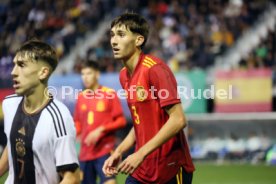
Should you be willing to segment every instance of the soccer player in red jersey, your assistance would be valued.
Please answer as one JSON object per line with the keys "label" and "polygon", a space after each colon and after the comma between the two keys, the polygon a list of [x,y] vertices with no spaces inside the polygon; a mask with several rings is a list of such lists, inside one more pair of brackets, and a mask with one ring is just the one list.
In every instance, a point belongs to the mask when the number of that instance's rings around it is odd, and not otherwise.
{"label": "soccer player in red jersey", "polygon": [[[113,175],[119,172],[130,174],[125,182],[128,184],[148,183],[161,184],[172,184],[181,183],[188,184],[192,183],[192,179],[194,168],[190,154],[189,149],[183,130],[186,125],[186,120],[177,91],[177,84],[174,75],[165,63],[160,59],[150,55],[146,55],[142,52],[142,48],[145,44],[149,33],[149,26],[146,20],[137,14],[133,13],[125,13],[113,20],[111,24],[111,44],[115,59],[122,61],[125,67],[120,71],[120,81],[123,88],[127,91],[128,95],[127,101],[130,109],[133,121],[133,127],[127,136],[110,157],[104,163],[103,170],[106,175]],[[130,149],[135,143],[135,152],[120,163],[123,153]]]}
{"label": "soccer player in red jersey", "polygon": [[102,167],[105,161],[109,156],[115,145],[115,130],[124,127],[126,123],[120,102],[114,90],[100,85],[98,81],[100,73],[98,64],[93,61],[87,61],[82,65],[81,74],[82,80],[86,90],[79,94],[74,113],[74,119],[78,135],[80,135],[81,141],[81,147],[79,159],[80,159],[80,165],[83,175],[82,184],[96,184],[96,179],[99,175],[102,184],[116,184],[114,177],[106,177],[102,171]]}

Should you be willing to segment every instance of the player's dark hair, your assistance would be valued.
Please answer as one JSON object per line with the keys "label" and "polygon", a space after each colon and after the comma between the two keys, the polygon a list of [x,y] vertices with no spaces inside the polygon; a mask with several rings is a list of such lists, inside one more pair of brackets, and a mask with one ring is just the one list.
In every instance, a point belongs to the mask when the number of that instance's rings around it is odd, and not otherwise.
{"label": "player's dark hair", "polygon": [[144,41],[142,45],[141,44],[141,48],[143,48],[148,38],[149,32],[149,25],[147,21],[141,16],[140,15],[135,13],[131,13],[127,12],[115,18],[111,23],[111,29],[115,26],[120,26],[125,25],[127,29],[129,29],[131,32],[139,34],[143,36],[144,37]]}
{"label": "player's dark hair", "polygon": [[24,43],[16,52],[16,54],[21,54],[23,55],[28,54],[26,55],[35,61],[43,61],[47,63],[51,66],[53,71],[56,69],[58,63],[58,59],[55,51],[53,47],[46,43],[36,39],[32,39]]}
{"label": "player's dark hair", "polygon": [[99,65],[96,61],[92,60],[88,60],[84,61],[81,65],[81,69],[86,68],[91,68],[97,71],[101,70],[100,69],[100,66]]}

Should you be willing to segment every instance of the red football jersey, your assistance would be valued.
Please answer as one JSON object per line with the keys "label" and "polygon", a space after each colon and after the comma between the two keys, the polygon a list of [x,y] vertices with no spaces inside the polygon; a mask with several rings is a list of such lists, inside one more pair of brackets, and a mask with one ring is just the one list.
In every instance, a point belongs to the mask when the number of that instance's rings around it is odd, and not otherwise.
{"label": "red football jersey", "polygon": [[[86,161],[98,158],[110,152],[114,149],[115,142],[115,138],[114,131],[104,131],[96,143],[88,146],[84,143],[85,138],[89,133],[97,128],[102,125],[107,129],[113,130],[121,127],[126,124],[126,120],[125,120],[120,102],[114,90],[106,87],[99,87],[99,89],[94,92],[86,90],[78,95],[78,99],[75,107],[74,118],[75,123],[77,131],[81,138],[80,161]],[[117,117],[118,121],[114,122]]]}
{"label": "red football jersey", "polygon": [[[130,107],[136,138],[136,151],[154,137],[166,122],[169,117],[164,108],[166,106],[181,103],[177,93],[177,84],[174,75],[165,63],[159,59],[152,56],[141,54],[139,61],[131,77],[126,68],[123,68],[120,73],[120,81],[122,86],[127,92],[128,98],[127,98],[129,109]],[[160,184],[168,181],[176,175],[180,167],[183,166],[187,172],[194,172],[194,166],[189,152],[189,148],[183,131],[182,131],[169,140],[156,150],[146,157],[142,163],[135,171],[132,176],[143,183],[156,183]]]}

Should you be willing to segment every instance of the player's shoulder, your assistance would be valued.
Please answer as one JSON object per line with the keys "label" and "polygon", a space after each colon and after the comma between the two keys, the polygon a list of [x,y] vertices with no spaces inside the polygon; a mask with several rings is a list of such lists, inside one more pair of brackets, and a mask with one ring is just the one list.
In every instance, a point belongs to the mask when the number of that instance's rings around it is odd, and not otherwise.
{"label": "player's shoulder", "polygon": [[59,100],[55,98],[53,98],[52,102],[50,103],[52,103],[58,107],[59,109],[64,110],[68,110],[67,106],[62,102]]}
{"label": "player's shoulder", "polygon": [[152,55],[145,55],[143,59],[142,65],[143,63],[144,68],[148,68],[149,73],[150,72],[153,71],[157,71],[159,72],[164,69],[164,70],[168,70],[169,69],[166,63],[161,59]]}
{"label": "player's shoulder", "polygon": [[16,94],[11,94],[13,95],[9,95],[4,98],[3,102],[3,106],[6,105],[10,106],[11,107],[17,106],[16,105],[16,104],[18,105],[21,101],[23,97]]}
{"label": "player's shoulder", "polygon": [[103,92],[110,93],[114,93],[115,91],[115,90],[111,88],[106,86],[102,86],[101,89]]}
{"label": "player's shoulder", "polygon": [[63,115],[61,116],[66,116],[70,114],[70,112],[66,105],[62,102],[57,99],[53,98],[47,107],[48,110],[54,111],[54,113],[59,114]]}
{"label": "player's shoulder", "polygon": [[78,99],[84,96],[88,93],[89,93],[89,90],[87,89],[84,90],[78,93]]}
{"label": "player's shoulder", "polygon": [[52,121],[53,125],[53,129],[57,138],[63,137],[68,135],[72,133],[73,132],[74,134],[74,125],[72,117],[70,112],[66,105],[60,101],[54,98],[50,100],[50,102],[45,108],[47,113],[44,114],[47,116],[44,116],[45,122],[47,117],[47,121]]}
{"label": "player's shoulder", "polygon": [[16,94],[12,94],[7,96],[3,99],[5,100],[8,99],[16,99],[21,98],[23,97]]}
{"label": "player's shoulder", "polygon": [[144,58],[143,56],[141,63],[142,61],[142,65],[146,68],[152,68],[157,66],[160,65],[164,64],[164,62],[159,58],[152,55],[144,55]]}

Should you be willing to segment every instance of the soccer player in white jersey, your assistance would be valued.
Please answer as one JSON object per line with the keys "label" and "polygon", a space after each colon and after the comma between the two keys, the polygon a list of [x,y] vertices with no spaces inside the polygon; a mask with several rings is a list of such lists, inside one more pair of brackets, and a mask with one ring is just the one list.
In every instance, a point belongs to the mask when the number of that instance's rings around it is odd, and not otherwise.
{"label": "soccer player in white jersey", "polygon": [[45,93],[47,90],[47,82],[51,74],[55,69],[57,65],[57,57],[53,48],[46,43],[36,40],[32,40],[25,43],[17,52],[14,58],[14,67],[11,73],[14,83],[15,95],[8,96],[3,100],[4,123],[4,128],[8,142],[0,161],[0,176],[9,169],[8,177],[5,184],[68,184],[79,183],[79,167],[78,160],[75,148],[75,130],[73,120],[69,111],[64,104],[53,98],[49,93]]}

